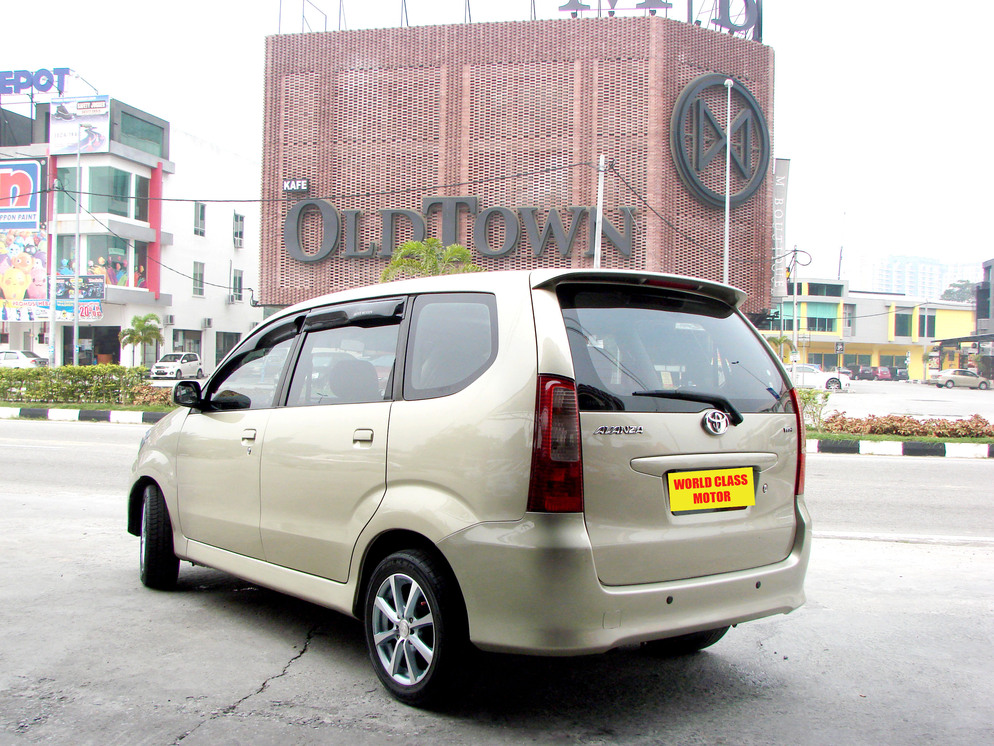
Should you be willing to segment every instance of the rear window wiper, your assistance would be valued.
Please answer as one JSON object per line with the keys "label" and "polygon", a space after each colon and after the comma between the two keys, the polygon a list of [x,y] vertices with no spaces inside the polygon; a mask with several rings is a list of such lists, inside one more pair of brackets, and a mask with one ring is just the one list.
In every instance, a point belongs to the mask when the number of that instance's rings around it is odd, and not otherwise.
{"label": "rear window wiper", "polygon": [[651,390],[633,392],[632,396],[642,396],[700,402],[709,404],[724,411],[729,415],[732,426],[743,423],[744,419],[742,415],[728,398],[720,395],[700,393],[678,390]]}

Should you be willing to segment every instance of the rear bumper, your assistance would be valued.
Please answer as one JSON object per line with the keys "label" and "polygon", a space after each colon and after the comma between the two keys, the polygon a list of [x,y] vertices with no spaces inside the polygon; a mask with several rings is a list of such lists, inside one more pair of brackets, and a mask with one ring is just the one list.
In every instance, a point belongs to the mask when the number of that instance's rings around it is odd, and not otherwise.
{"label": "rear bumper", "polygon": [[804,603],[803,583],[810,554],[810,520],[802,499],[796,511],[797,531],[791,553],[781,562],[753,569],[663,583],[616,587],[604,586],[598,580],[582,514],[557,515],[530,513],[518,522],[480,524],[445,539],[439,546],[454,569],[466,602],[472,641],[483,650],[546,655],[568,655],[603,652],[615,647],[734,624],[792,611]]}

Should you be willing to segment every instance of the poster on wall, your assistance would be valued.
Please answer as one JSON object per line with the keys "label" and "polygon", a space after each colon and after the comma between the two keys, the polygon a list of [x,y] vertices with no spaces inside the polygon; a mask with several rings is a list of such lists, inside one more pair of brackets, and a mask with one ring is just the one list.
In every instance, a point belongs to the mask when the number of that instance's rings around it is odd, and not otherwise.
{"label": "poster on wall", "polygon": [[[48,300],[12,300],[0,299],[0,321],[7,322],[46,322],[50,320],[50,306]],[[103,320],[102,301],[80,301],[78,305],[79,311],[79,322],[93,322]],[[56,322],[72,322],[74,318],[74,303],[70,301],[56,300]]]}
{"label": "poster on wall", "polygon": [[86,98],[72,98],[54,99],[51,104],[50,125],[51,154],[62,155],[80,153],[100,153],[109,151],[110,119],[109,96],[94,96]]}

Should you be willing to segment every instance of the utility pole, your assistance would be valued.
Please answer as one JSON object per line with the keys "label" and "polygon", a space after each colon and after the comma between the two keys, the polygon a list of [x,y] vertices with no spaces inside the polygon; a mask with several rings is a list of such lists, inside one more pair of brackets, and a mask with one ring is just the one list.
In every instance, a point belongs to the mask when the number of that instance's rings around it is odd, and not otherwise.
{"label": "utility pole", "polygon": [[605,162],[605,156],[602,154],[599,159],[598,174],[598,184],[596,214],[594,224],[594,268],[599,269],[601,265],[602,242],[603,200],[604,184]]}

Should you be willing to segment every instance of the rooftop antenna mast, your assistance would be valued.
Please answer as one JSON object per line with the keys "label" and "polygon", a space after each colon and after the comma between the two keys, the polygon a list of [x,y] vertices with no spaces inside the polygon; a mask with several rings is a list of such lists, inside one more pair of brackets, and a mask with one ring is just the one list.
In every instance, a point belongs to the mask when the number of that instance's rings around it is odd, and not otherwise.
{"label": "rooftop antenna mast", "polygon": [[400,26],[402,27],[410,25],[409,20],[407,9],[406,0],[401,0],[401,17]]}
{"label": "rooftop antenna mast", "polygon": [[344,9],[344,0],[339,0],[338,31],[347,30],[347,23],[345,18]]}
{"label": "rooftop antenna mast", "polygon": [[535,0],[531,0],[531,14],[530,20],[534,21],[537,20],[536,8],[535,4]]}
{"label": "rooftop antenna mast", "polygon": [[471,13],[470,0],[465,0],[464,17],[464,23],[472,23],[472,17]]}

